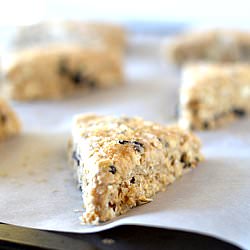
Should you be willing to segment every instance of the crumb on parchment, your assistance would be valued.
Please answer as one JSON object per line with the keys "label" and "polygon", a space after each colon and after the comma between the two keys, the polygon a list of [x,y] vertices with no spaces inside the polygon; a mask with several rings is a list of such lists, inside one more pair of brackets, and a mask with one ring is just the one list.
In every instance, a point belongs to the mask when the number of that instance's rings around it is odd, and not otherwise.
{"label": "crumb on parchment", "polygon": [[102,243],[106,245],[111,245],[115,243],[115,240],[110,238],[104,238],[103,240],[102,238]]}

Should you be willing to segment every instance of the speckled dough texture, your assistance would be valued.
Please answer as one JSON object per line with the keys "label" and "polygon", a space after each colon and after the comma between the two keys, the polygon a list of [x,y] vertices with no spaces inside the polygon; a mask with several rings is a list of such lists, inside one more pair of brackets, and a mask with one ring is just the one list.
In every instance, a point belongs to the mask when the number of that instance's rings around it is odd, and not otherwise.
{"label": "speckled dough texture", "polygon": [[97,88],[105,88],[121,84],[123,79],[121,56],[106,50],[94,48],[93,49],[70,45],[51,45],[44,47],[27,49],[15,54],[11,59],[6,68],[6,74],[7,82],[4,89],[7,95],[14,99],[19,100],[52,99],[56,99],[71,95],[74,93]]}
{"label": "speckled dough texture", "polygon": [[189,170],[196,167],[203,158],[200,152],[201,143],[199,139],[191,133],[180,129],[176,126],[168,127],[147,121],[145,121],[140,118],[99,116],[92,114],[88,114],[75,117],[72,130],[72,137],[69,142],[69,158],[71,163],[74,167],[78,182],[82,191],[83,201],[86,211],[81,218],[84,223],[97,223],[106,221],[126,212],[130,209],[138,205],[152,201],[153,196],[158,192],[165,190],[166,186],[172,183],[179,177]]}
{"label": "speckled dough texture", "polygon": [[21,126],[20,122],[17,116],[7,102],[8,101],[6,101],[0,97],[0,142],[8,137],[18,134],[20,132]]}
{"label": "speckled dough texture", "polygon": [[250,32],[237,30],[211,30],[207,31],[196,31],[185,33],[175,37],[170,41],[164,43],[163,47],[164,53],[170,62],[177,64],[183,64],[188,62],[197,61],[225,62],[246,61],[250,61]]}
{"label": "speckled dough texture", "polygon": [[196,129],[212,129],[224,125],[237,118],[241,118],[250,113],[250,64],[232,63],[228,64],[192,64],[188,65],[183,69],[182,76],[182,84],[180,92],[180,116],[179,123],[181,127]]}

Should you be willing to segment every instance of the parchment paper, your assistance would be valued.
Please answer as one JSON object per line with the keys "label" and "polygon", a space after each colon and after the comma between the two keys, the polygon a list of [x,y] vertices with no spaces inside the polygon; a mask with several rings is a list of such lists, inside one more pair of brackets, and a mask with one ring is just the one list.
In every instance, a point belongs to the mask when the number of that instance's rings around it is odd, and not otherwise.
{"label": "parchment paper", "polygon": [[84,112],[95,112],[100,114],[129,115],[137,115],[149,120],[165,123],[174,121],[175,106],[178,98],[178,82],[177,71],[163,65],[159,55],[159,44],[153,40],[150,46],[141,44],[136,42],[130,49],[130,55],[126,60],[126,85],[108,90],[96,91],[62,101],[19,103],[12,103],[23,121],[23,132],[21,136],[9,140],[0,144],[0,222],[41,229],[80,233],[95,232],[125,224],[147,225],[168,228],[181,229],[203,233],[221,238],[234,243],[242,247],[250,249],[250,138],[249,130],[250,120],[246,119],[234,123],[218,130],[198,133],[203,142],[203,152],[207,160],[193,171],[183,177],[167,188],[165,192],[157,194],[152,202],[136,208],[112,221],[96,226],[81,225],[79,219],[82,209],[81,193],[77,188],[71,169],[67,164],[66,153],[66,144],[70,129],[71,119],[73,114]]}

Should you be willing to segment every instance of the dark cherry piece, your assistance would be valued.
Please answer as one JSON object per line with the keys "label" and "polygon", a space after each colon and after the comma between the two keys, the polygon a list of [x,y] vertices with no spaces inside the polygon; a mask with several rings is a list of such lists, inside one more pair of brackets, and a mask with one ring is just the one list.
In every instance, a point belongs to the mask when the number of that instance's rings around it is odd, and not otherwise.
{"label": "dark cherry piece", "polygon": [[113,174],[115,174],[117,170],[115,166],[112,165],[108,168],[110,168],[109,172]]}
{"label": "dark cherry piece", "polygon": [[246,111],[244,109],[238,108],[234,108],[233,111],[234,115],[241,118],[242,116],[243,118],[246,114]]}

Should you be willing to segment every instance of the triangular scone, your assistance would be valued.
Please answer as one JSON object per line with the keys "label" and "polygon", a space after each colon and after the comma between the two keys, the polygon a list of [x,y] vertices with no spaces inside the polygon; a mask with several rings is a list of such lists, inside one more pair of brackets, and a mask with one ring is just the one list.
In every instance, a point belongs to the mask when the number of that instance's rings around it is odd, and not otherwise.
{"label": "triangular scone", "polygon": [[185,64],[188,62],[198,62],[202,61],[213,62],[238,62],[236,61],[248,62],[250,58],[249,56],[250,46],[250,32],[241,30],[215,29],[210,30],[200,31],[190,31],[187,33],[179,35],[169,41],[169,38],[164,42],[163,47],[168,60],[176,64],[181,65]]}
{"label": "triangular scone", "polygon": [[25,101],[29,100],[48,99],[58,99],[78,93],[88,92],[89,90],[110,88],[122,84],[123,80],[122,63],[122,57],[116,53],[100,48],[91,48],[74,45],[52,44],[42,47],[35,47],[24,49],[10,55],[6,60],[4,72],[8,81],[4,85],[5,95],[12,99]]}
{"label": "triangular scone", "polygon": [[188,64],[183,68],[182,75],[182,85],[180,89],[180,102],[179,123],[180,127],[187,129],[198,129],[202,130],[213,129],[227,124],[236,119],[242,118],[250,114],[250,64],[242,63],[194,63],[192,64]]}
{"label": "triangular scone", "polygon": [[106,116],[84,115],[80,115],[75,118],[72,130],[72,138],[70,141],[70,151],[69,155],[76,172],[79,183],[82,190],[83,200],[86,211],[82,217],[83,222],[88,223],[96,223],[106,221],[126,212],[131,208],[144,203],[151,201],[156,192],[163,191],[167,185],[173,182],[189,169],[196,167],[198,163],[202,158],[200,151],[201,144],[199,139],[192,134],[176,127],[168,127],[164,126],[137,118],[131,118],[125,117],[119,118]]}
{"label": "triangular scone", "polygon": [[21,127],[20,122],[13,110],[11,108],[6,101],[1,98],[0,99],[0,141],[8,137],[19,133]]}

